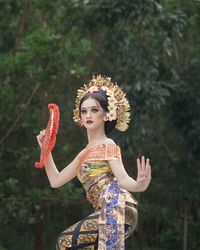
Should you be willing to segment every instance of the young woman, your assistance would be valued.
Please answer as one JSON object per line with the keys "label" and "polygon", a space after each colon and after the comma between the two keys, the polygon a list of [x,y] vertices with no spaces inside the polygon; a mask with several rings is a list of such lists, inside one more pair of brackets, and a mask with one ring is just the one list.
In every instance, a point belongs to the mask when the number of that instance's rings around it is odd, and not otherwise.
{"label": "young woman", "polygon": [[[115,144],[113,140],[108,137],[108,133],[115,128],[122,131],[127,130],[130,119],[130,107],[126,96],[118,85],[112,83],[110,78],[99,76],[92,79],[87,85],[77,91],[74,113],[74,121],[85,128],[87,132],[88,142],[87,146],[77,155],[73,161],[59,173],[51,155],[48,158],[45,163],[45,167],[48,178],[52,187],[57,188],[65,184],[77,176],[85,190],[88,201],[93,205],[95,211],[87,217],[68,228],[59,236],[56,246],[57,250],[76,249],[97,249],[101,250],[114,249],[124,249],[124,241],[134,230],[137,224],[138,217],[137,208],[137,202],[129,192],[142,192],[146,190],[151,180],[151,167],[148,159],[142,158],[137,160],[137,169],[138,171],[136,181],[128,175],[123,165],[119,146]],[[42,144],[45,131],[41,131],[37,138],[40,147]]]}

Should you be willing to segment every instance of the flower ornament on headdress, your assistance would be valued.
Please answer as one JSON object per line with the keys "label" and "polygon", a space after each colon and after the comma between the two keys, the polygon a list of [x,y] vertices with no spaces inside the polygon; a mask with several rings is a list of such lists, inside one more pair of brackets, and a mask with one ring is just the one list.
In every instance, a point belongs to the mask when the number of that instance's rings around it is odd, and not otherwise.
{"label": "flower ornament on headdress", "polygon": [[125,94],[119,86],[115,83],[115,84],[111,82],[111,78],[98,75],[100,76],[93,76],[92,80],[90,80],[88,84],[83,86],[82,88],[77,90],[77,95],[75,103],[75,108],[73,111],[73,119],[76,124],[81,125],[81,121],[79,108],[81,99],[88,93],[99,92],[97,91],[102,90],[106,92],[107,99],[108,103],[108,111],[105,118],[108,121],[117,120],[117,122],[115,128],[121,131],[125,131],[128,127],[128,125],[130,121],[130,106]]}
{"label": "flower ornament on headdress", "polygon": [[88,92],[92,93],[95,92],[96,92],[100,89],[96,86],[91,86],[88,90]]}

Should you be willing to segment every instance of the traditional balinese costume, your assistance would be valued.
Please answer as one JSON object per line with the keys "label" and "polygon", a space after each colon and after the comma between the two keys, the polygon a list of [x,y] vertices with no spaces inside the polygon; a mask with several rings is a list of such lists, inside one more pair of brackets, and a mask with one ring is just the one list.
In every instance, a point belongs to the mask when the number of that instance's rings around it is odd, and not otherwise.
{"label": "traditional balinese costume", "polygon": [[[119,146],[115,144],[100,144],[87,149],[82,159],[80,167],[77,170],[77,176],[85,189],[88,201],[93,205],[95,211],[87,217],[65,230],[60,236],[57,243],[57,250],[76,249],[86,249],[90,250],[94,249],[103,250],[123,250],[124,248],[125,240],[134,230],[137,224],[137,220],[138,216],[137,211],[137,202],[129,192],[120,187],[109,165],[109,160],[121,160],[121,154]],[[128,124],[130,120],[130,106],[125,94],[117,84],[112,83],[110,78],[99,76],[92,78],[88,85],[86,85],[77,91],[77,95],[76,99],[73,119],[77,124],[81,125],[80,112],[80,100],[88,93],[102,91],[106,94],[108,105],[106,113],[105,122],[116,121],[116,125],[115,128],[121,131],[125,131],[128,127]]]}

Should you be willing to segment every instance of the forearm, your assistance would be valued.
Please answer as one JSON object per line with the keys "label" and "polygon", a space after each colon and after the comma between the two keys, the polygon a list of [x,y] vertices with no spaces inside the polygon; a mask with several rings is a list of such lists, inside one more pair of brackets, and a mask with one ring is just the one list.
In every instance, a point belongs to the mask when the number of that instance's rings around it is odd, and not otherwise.
{"label": "forearm", "polygon": [[121,180],[118,180],[119,183],[121,187],[125,189],[130,192],[144,192],[146,189],[146,187],[142,185],[138,182],[132,178],[127,174],[128,175],[122,176],[124,177],[119,179]]}
{"label": "forearm", "polygon": [[50,154],[46,161],[45,162],[45,169],[48,179],[50,183],[51,187],[54,187],[55,186],[56,178],[58,177],[59,173],[59,172],[55,164],[51,153]]}
{"label": "forearm", "polygon": [[138,158],[137,161],[137,169],[138,167],[137,181],[130,177],[127,173],[125,169],[121,160],[110,160],[109,163],[113,173],[121,187],[131,192],[142,192],[146,190],[150,182],[151,178],[151,166],[149,165],[149,161],[147,158],[147,162],[145,166],[145,160],[143,156],[140,164],[140,162]]}
{"label": "forearm", "polygon": [[136,180],[135,180],[128,175],[126,176],[120,180],[120,183],[119,181],[120,186],[130,192],[142,192],[145,190],[141,190],[138,186]]}
{"label": "forearm", "polygon": [[56,188],[57,188],[65,184],[75,177],[76,175],[76,170],[80,163],[80,162],[77,156],[67,167],[65,167],[60,173],[58,170],[54,162],[52,155],[50,154],[48,158],[45,162],[45,167],[46,173],[50,183],[51,187]]}

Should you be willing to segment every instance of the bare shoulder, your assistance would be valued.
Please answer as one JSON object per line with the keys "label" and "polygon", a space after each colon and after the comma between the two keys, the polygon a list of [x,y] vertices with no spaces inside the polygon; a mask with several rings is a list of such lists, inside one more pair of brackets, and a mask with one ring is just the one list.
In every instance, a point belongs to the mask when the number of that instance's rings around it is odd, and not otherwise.
{"label": "bare shoulder", "polygon": [[84,156],[87,150],[87,148],[82,149],[78,154],[77,157],[80,159]]}
{"label": "bare shoulder", "polygon": [[105,142],[105,144],[116,144],[114,140],[110,138],[107,138]]}

